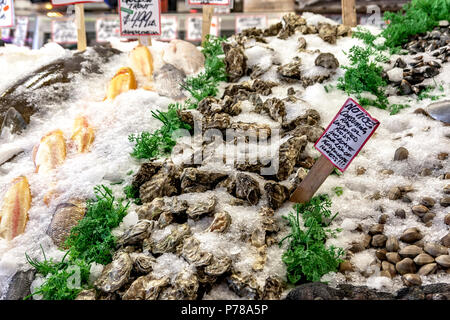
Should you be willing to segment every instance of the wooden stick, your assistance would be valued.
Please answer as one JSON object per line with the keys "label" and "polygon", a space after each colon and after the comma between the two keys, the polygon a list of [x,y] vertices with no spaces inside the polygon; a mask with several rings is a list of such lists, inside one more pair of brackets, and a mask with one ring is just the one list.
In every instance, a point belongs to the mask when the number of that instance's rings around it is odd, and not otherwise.
{"label": "wooden stick", "polygon": [[357,25],[357,20],[356,11],[355,0],[341,0],[342,16],[343,24],[347,26],[354,27]]}
{"label": "wooden stick", "polygon": [[75,14],[77,30],[77,47],[78,51],[85,51],[87,47],[86,36],[85,24],[84,11],[84,4],[80,3],[76,4],[75,5]]}
{"label": "wooden stick", "polygon": [[334,169],[335,167],[325,156],[321,155],[309,172],[308,174],[291,196],[290,201],[298,203],[305,203],[309,201],[314,195],[319,188],[328,177]]}
{"label": "wooden stick", "polygon": [[212,18],[214,11],[214,7],[212,6],[203,6],[202,28],[202,44],[204,44],[207,35],[210,34],[211,24]]}

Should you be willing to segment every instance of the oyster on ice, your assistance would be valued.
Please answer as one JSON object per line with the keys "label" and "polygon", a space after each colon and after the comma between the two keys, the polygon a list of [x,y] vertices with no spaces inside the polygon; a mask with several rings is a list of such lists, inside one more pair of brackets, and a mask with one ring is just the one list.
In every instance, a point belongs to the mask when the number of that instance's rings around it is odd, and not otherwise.
{"label": "oyster on ice", "polygon": [[129,279],[130,274],[133,266],[133,263],[130,257],[127,253],[119,251],[115,255],[112,262],[105,267],[101,275],[94,284],[96,288],[104,292],[109,293],[113,292],[121,288]]}

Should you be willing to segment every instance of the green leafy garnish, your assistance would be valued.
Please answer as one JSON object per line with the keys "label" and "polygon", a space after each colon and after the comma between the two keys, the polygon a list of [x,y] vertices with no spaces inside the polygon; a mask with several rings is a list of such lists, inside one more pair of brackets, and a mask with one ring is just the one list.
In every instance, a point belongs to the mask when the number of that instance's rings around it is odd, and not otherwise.
{"label": "green leafy garnish", "polygon": [[[309,281],[319,281],[323,275],[329,272],[336,271],[339,265],[343,261],[339,258],[344,255],[343,249],[332,246],[328,248],[325,245],[325,241],[330,237],[335,237],[337,233],[341,231],[340,229],[333,230],[328,228],[332,221],[336,218],[337,214],[332,215],[331,211],[328,209],[331,205],[331,201],[327,195],[320,195],[313,198],[306,204],[294,204],[295,214],[291,212],[288,216],[283,218],[287,220],[291,228],[291,233],[280,241],[280,247],[284,241],[289,241],[287,249],[281,258],[287,267],[287,278],[289,282],[295,284],[302,279]],[[300,219],[300,215],[302,216],[303,226],[301,226]]]}

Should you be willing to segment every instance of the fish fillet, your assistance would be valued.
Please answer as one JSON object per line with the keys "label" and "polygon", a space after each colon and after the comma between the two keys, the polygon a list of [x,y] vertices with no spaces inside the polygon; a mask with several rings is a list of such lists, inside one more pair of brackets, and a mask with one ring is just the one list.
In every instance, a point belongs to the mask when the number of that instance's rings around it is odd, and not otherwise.
{"label": "fish fillet", "polygon": [[119,70],[110,82],[108,87],[106,99],[113,99],[117,96],[124,92],[138,88],[137,87],[137,83],[133,71],[129,67],[124,67],[119,69]]}
{"label": "fish fillet", "polygon": [[47,172],[54,169],[60,165],[65,161],[66,155],[66,146],[63,134],[61,130],[56,130],[49,133],[42,137],[41,141],[39,145],[35,151],[34,157],[34,161],[36,168],[36,172]]}
{"label": "fish fillet", "polygon": [[89,124],[85,116],[80,116],[75,119],[73,129],[73,133],[71,138],[74,142],[79,153],[83,153],[87,152],[95,139],[95,135],[94,130]]}
{"label": "fish fillet", "polygon": [[153,64],[154,64],[152,55],[150,51],[145,45],[139,45],[133,49],[130,54],[131,65],[134,71],[138,74],[142,75],[147,79],[151,79],[153,74],[154,68]]}
{"label": "fish fillet", "polygon": [[26,224],[28,220],[28,212],[31,206],[31,194],[28,181],[26,177],[21,176],[13,180],[12,185],[7,192],[4,198],[2,208],[0,214],[0,237],[9,240],[24,232]]}

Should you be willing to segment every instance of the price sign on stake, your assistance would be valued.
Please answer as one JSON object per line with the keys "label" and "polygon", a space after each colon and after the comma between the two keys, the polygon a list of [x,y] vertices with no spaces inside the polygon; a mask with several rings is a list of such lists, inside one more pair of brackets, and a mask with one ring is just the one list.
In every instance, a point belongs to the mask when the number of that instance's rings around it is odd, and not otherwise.
{"label": "price sign on stake", "polygon": [[161,35],[161,13],[159,0],[119,0],[120,30],[121,36],[150,36]]}
{"label": "price sign on stake", "polygon": [[114,38],[120,38],[120,32],[119,19],[99,18],[96,21],[96,34],[97,42],[107,42],[109,39]]}
{"label": "price sign on stake", "polygon": [[78,38],[76,25],[74,21],[70,19],[62,19],[58,20],[52,20],[52,41],[57,43],[64,44],[72,44],[77,43]]}
{"label": "price sign on stake", "polygon": [[173,40],[177,38],[178,28],[178,20],[176,16],[162,16],[161,18],[161,22],[162,30],[161,35],[159,38],[160,41],[169,41]]}
{"label": "price sign on stake", "polygon": [[14,11],[13,0],[0,0],[0,28],[4,28],[13,27],[14,23]]}
{"label": "price sign on stake", "polygon": [[346,170],[349,165],[378,127],[380,123],[374,118],[356,102],[350,97],[345,103],[316,143],[315,148],[323,154],[316,162],[300,185],[293,193],[290,200],[294,202],[304,203],[310,200],[314,194],[336,166],[342,172]]}
{"label": "price sign on stake", "polygon": [[249,15],[247,16],[237,16],[235,22],[236,26],[235,24],[236,33],[239,33],[246,29],[252,28],[254,27],[263,29],[267,27],[267,16],[263,15]]}

